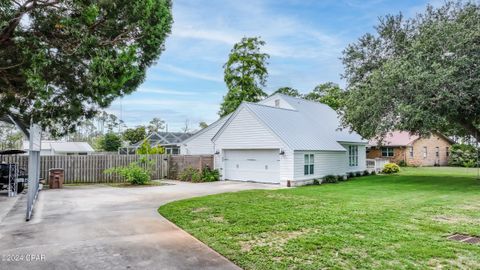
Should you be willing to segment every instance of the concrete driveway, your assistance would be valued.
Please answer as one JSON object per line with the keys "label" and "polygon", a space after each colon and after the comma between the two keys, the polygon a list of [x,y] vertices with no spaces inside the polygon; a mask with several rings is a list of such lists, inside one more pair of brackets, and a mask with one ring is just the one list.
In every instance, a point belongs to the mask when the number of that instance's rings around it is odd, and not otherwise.
{"label": "concrete driveway", "polygon": [[169,181],[172,185],[153,187],[129,188],[121,188],[101,186],[86,186],[70,187],[60,190],[45,190],[40,193],[33,219],[29,222],[24,222],[26,196],[20,197],[14,207],[0,221],[0,269],[92,269],[96,270],[115,269],[238,269],[238,267],[158,214],[157,209],[160,205],[173,201],[203,195],[252,189],[271,189],[279,186],[252,183],[232,182],[218,182],[197,184]]}

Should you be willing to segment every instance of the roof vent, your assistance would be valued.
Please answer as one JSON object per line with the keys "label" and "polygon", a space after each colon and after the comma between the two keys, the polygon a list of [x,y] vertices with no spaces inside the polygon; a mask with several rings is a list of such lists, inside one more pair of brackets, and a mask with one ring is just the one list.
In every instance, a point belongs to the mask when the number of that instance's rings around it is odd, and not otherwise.
{"label": "roof vent", "polygon": [[275,101],[275,107],[278,107],[276,108],[280,107],[280,101],[281,100],[277,99]]}

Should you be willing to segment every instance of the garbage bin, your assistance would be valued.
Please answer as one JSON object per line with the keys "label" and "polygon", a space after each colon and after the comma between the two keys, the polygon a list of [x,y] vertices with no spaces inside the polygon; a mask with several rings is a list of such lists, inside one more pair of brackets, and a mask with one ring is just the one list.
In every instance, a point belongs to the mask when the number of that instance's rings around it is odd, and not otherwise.
{"label": "garbage bin", "polygon": [[64,169],[60,168],[54,168],[49,170],[49,188],[52,189],[62,188],[63,187],[64,179]]}

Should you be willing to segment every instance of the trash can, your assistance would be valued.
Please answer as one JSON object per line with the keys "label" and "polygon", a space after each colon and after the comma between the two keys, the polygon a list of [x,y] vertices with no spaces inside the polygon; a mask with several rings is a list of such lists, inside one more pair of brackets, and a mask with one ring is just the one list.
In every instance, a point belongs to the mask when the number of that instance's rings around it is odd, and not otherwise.
{"label": "trash can", "polygon": [[60,168],[54,168],[49,170],[49,188],[52,189],[62,188],[63,187],[64,179],[64,169]]}

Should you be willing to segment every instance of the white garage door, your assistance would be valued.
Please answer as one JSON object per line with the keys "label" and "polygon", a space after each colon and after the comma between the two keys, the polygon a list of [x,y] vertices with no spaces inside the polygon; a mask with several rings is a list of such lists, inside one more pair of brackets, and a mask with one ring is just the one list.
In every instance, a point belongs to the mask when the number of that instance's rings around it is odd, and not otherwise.
{"label": "white garage door", "polygon": [[280,178],[279,167],[279,149],[269,149],[267,150],[225,150],[224,154],[225,156],[225,179],[232,180],[250,181],[274,183],[279,183]]}

